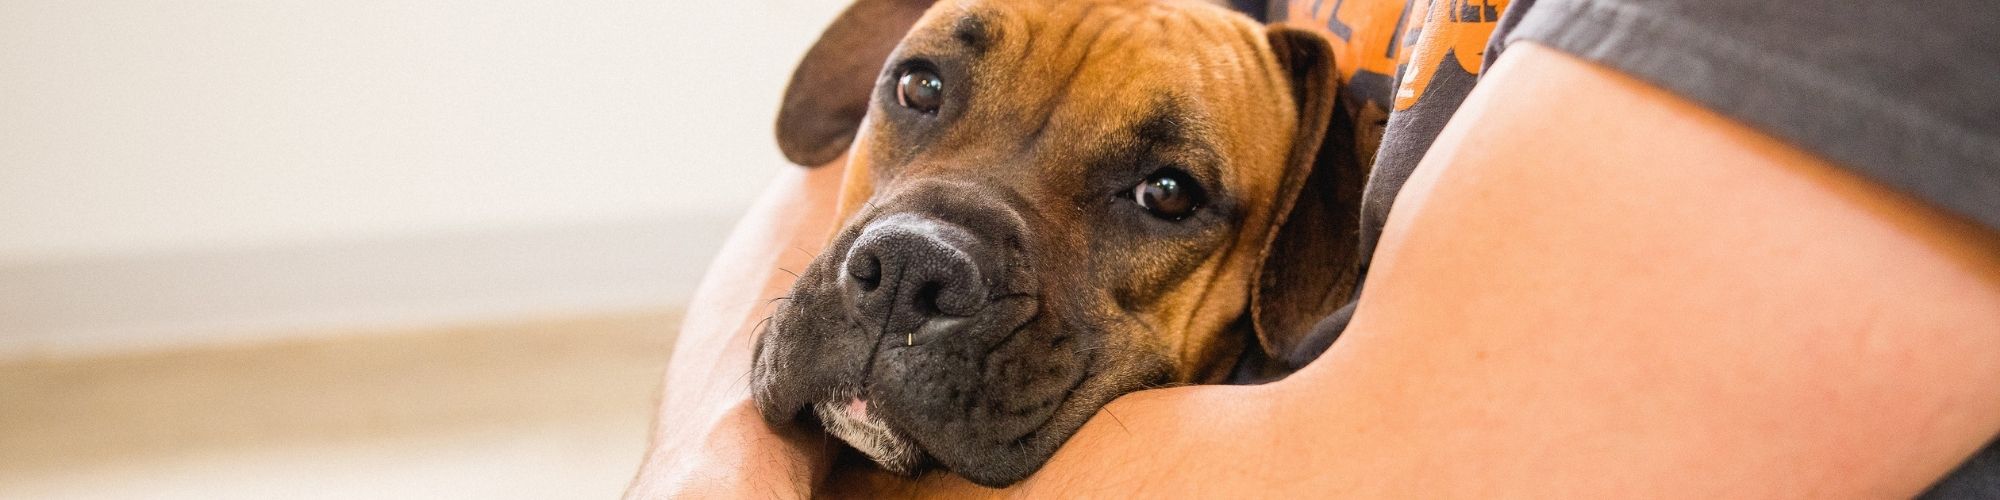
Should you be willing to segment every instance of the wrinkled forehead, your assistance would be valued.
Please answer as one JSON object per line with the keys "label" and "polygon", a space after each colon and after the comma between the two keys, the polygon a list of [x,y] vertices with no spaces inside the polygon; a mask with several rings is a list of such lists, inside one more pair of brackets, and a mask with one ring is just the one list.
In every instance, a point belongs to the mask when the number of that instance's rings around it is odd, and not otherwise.
{"label": "wrinkled forehead", "polygon": [[1257,129],[1272,133],[1271,124],[1291,116],[1290,94],[1274,61],[1262,25],[1204,2],[1178,0],[944,0],[929,10],[900,47],[898,57],[953,61],[966,67],[972,94],[966,112],[988,123],[1026,123],[1035,131],[1058,130],[1067,138],[1110,138],[1148,132],[1168,132],[1181,137],[1217,136],[1215,147],[1230,151],[1239,146],[1270,150],[1227,142]]}
{"label": "wrinkled forehead", "polygon": [[924,54],[948,56],[976,64],[985,69],[1009,69],[1024,83],[1033,83],[1029,78],[1098,76],[1077,73],[1109,71],[1127,75],[1131,81],[1265,80],[1276,74],[1262,56],[1270,50],[1261,25],[1220,7],[1192,0],[946,0],[936,3],[915,26],[900,50],[903,55]]}

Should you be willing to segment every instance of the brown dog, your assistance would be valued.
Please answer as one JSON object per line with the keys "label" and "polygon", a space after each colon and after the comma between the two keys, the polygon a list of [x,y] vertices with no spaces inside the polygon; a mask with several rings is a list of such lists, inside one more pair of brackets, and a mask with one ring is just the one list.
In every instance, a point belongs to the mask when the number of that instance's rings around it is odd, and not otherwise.
{"label": "brown dog", "polygon": [[836,21],[798,67],[779,117],[779,142],[790,160],[809,167],[849,155],[839,232],[800,278],[759,343],[752,380],[759,409],[771,422],[815,421],[890,471],[913,473],[935,463],[983,485],[1003,486],[1028,476],[1105,403],[1127,392],[1169,384],[1218,381],[1239,363],[1288,354],[1309,325],[1345,302],[1353,281],[1357,203],[1365,174],[1335,103],[1336,82],[1327,43],[1308,31],[1266,26],[1219,7],[1186,0],[964,0],[943,2],[860,0]]}

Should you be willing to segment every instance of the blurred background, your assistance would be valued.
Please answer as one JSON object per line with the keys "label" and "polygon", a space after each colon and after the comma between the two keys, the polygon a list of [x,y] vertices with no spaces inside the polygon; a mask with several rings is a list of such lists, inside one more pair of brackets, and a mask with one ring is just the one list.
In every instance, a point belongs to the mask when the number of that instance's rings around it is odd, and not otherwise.
{"label": "blurred background", "polygon": [[680,307],[728,228],[770,176],[786,165],[772,143],[771,122],[791,67],[845,0],[633,1],[0,0],[0,498],[599,498],[618,495],[639,461]]}

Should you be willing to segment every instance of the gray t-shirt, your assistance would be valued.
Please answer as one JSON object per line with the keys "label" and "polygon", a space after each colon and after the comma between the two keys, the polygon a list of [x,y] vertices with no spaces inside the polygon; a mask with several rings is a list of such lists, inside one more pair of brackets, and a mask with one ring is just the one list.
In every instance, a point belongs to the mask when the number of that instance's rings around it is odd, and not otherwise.
{"label": "gray t-shirt", "polygon": [[1821,2],[1746,0],[1549,0],[1517,3],[1522,17],[1503,41],[1532,40],[1638,77],[1856,172],[1994,228],[2000,228],[2000,0],[1944,0]]}
{"label": "gray t-shirt", "polygon": [[[1420,78],[1419,98],[1388,105],[1389,111],[1361,213],[1361,255],[1370,256],[1400,188],[1483,71],[1511,42],[1532,41],[1620,71],[1681,96],[1852,171],[1994,229],[2000,229],[2000,0],[1937,0],[1826,2],[1755,0],[1408,0],[1395,23],[1400,46],[1423,48],[1412,40],[1439,30],[1493,30],[1483,49],[1445,41],[1428,57],[1403,56],[1390,85],[1365,85],[1382,76],[1363,70],[1344,91],[1352,106],[1393,101],[1386,88],[1411,88],[1408,78]],[[2000,441],[1986,447],[1923,495],[1927,498],[2000,498]],[[1355,37],[1353,13],[1333,4],[1275,1],[1270,7],[1272,20],[1324,24],[1334,36]],[[1317,326],[1297,359],[1309,359],[1332,343],[1354,310],[1351,304]]]}
{"label": "gray t-shirt", "polygon": [[[2000,228],[2000,0],[1954,0],[1815,2],[1752,0],[1517,0],[1495,39],[1502,44],[1528,39],[1640,78],[1867,177],[1994,228]],[[1926,498],[2000,498],[2000,442],[1992,443],[1922,496]]]}
{"label": "gray t-shirt", "polygon": [[[1989,0],[1930,0],[1891,2],[1802,2],[1755,0],[1518,0],[1495,39],[1501,44],[1531,40],[1632,75],[1744,123],[1841,166],[1993,228],[2000,228],[2000,2]],[[1991,443],[1924,494],[1923,498],[2000,498],[2000,443]]]}

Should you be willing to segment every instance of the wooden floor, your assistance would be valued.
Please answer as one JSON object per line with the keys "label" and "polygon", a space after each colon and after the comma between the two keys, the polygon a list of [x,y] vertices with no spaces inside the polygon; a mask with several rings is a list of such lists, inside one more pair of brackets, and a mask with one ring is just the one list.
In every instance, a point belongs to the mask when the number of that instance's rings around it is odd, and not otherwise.
{"label": "wooden floor", "polygon": [[22,362],[0,365],[0,498],[614,498],[639,461],[677,316],[656,312],[517,325],[336,337],[332,340],[114,358]]}

